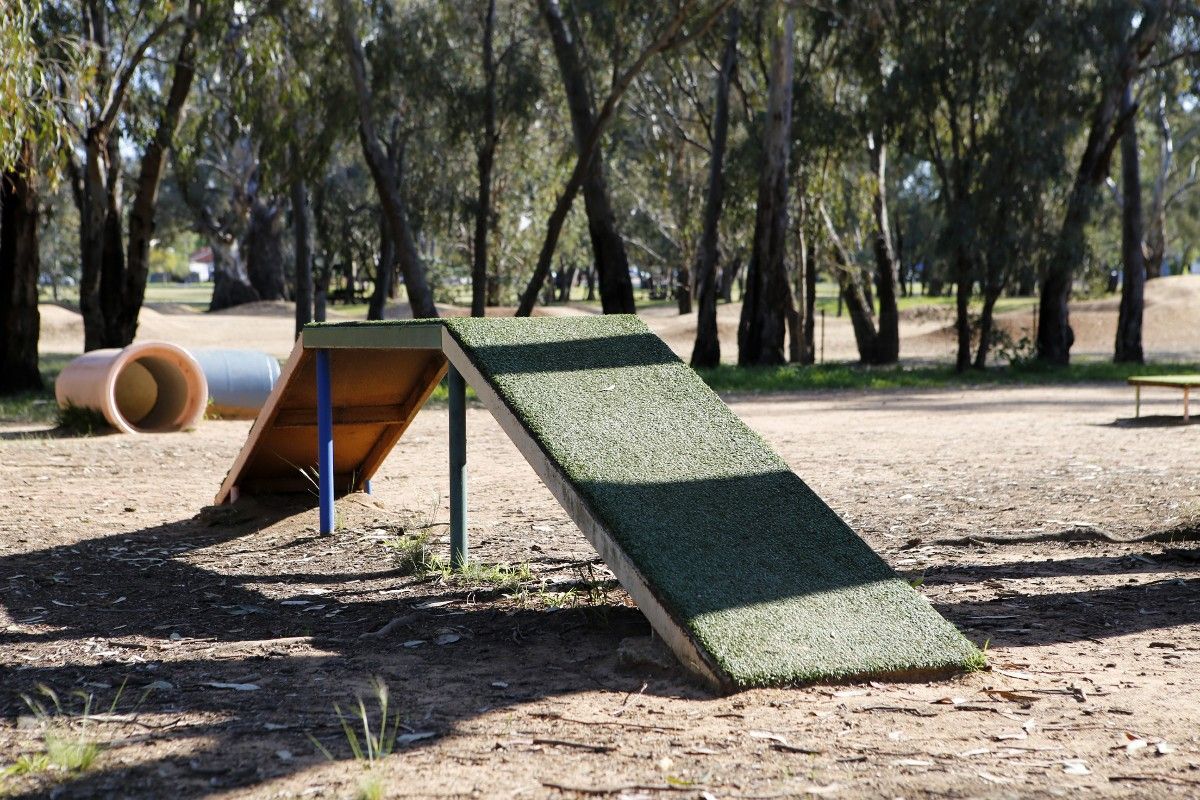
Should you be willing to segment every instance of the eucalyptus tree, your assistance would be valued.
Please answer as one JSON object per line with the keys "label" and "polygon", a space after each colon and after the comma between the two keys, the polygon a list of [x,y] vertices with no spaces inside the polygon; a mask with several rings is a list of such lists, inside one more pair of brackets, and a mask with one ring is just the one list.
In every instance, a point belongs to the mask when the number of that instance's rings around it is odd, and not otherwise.
{"label": "eucalyptus tree", "polygon": [[1120,0],[1107,0],[1094,10],[1095,27],[1099,33],[1095,56],[1099,99],[1092,110],[1090,125],[1068,197],[1059,235],[1047,263],[1040,289],[1037,346],[1038,359],[1049,363],[1068,365],[1074,336],[1070,326],[1068,305],[1073,281],[1086,253],[1086,231],[1092,212],[1097,188],[1103,184],[1108,175],[1111,157],[1130,118],[1121,114],[1122,99],[1128,86],[1171,25],[1177,10],[1176,0],[1146,0],[1136,5]]}
{"label": "eucalyptus tree", "polygon": [[768,100],[762,135],[763,150],[753,242],[746,279],[746,289],[738,330],[738,362],[740,366],[781,364],[787,362],[784,350],[785,312],[790,291],[785,264],[787,226],[789,157],[791,149],[795,23],[793,11],[773,8],[768,13],[772,19],[769,25],[771,48]]}
{"label": "eucalyptus tree", "polygon": [[[360,24],[354,0],[338,0],[336,5],[337,35],[346,60],[347,70],[351,78],[358,117],[359,141],[386,216],[386,224],[393,239],[408,299],[414,317],[433,318],[438,314],[429,285],[427,268],[418,250],[415,234],[409,218],[408,203],[402,182],[403,172],[398,131],[405,124],[402,106],[394,101],[391,105],[393,114],[390,127],[381,127],[377,108],[379,97],[372,90],[371,78],[359,28]],[[377,275],[377,281],[387,284],[388,275]],[[403,92],[404,86],[392,86],[393,90]],[[391,268],[385,261],[381,266]]]}
{"label": "eucalyptus tree", "polygon": [[[1064,171],[1063,159],[1080,102],[1076,90],[1080,47],[1064,46],[1078,27],[1080,10],[1069,5],[1051,6],[1029,0],[970,3],[943,2],[905,5],[896,37],[905,45],[895,50],[897,61],[894,73],[898,102],[909,111],[905,143],[932,167],[943,223],[937,239],[939,253],[947,262],[956,287],[956,367],[961,370],[986,364],[994,305],[1008,283],[1013,265],[1035,258],[1038,251],[1037,224],[1048,195]],[[972,360],[973,328],[969,306],[976,282],[983,286],[984,304],[979,347]]]}
{"label": "eucalyptus tree", "polygon": [[[627,255],[616,225],[600,158],[601,143],[627,90],[651,59],[663,52],[689,44],[704,34],[734,0],[684,0],[664,13],[650,6],[638,13],[597,17],[600,23],[610,26],[604,39],[609,42],[611,81],[604,101],[596,106],[578,27],[572,31],[557,0],[538,0],[550,34],[569,106],[576,155],[575,165],[547,221],[547,229],[534,272],[520,300],[517,315],[528,316],[549,273],[559,237],[576,196],[583,190],[603,309],[607,313],[627,313],[635,311]],[[644,30],[645,42],[639,49],[629,49],[624,25],[631,24]]]}
{"label": "eucalyptus tree", "polygon": [[[88,80],[72,117],[78,138],[68,161],[80,214],[80,308],[84,321],[85,349],[126,345],[134,339],[148,273],[150,244],[155,228],[155,206],[168,155],[183,117],[194,77],[197,50],[212,38],[209,0],[190,0],[180,5],[159,0],[90,0],[76,18],[65,3],[54,8],[55,18],[66,25],[65,34],[81,38]],[[128,224],[127,246],[123,179],[126,150],[122,145],[122,133],[129,135],[139,158]]]}
{"label": "eucalyptus tree", "polygon": [[0,394],[40,388],[42,382],[38,366],[39,314],[37,304],[39,268],[38,231],[40,197],[45,179],[41,173],[48,160],[44,152],[63,132],[63,116],[59,107],[60,87],[69,80],[70,70],[49,51],[46,32],[40,21],[42,10],[40,3],[33,2],[0,9],[0,49],[6,54],[0,65],[0,142]]}

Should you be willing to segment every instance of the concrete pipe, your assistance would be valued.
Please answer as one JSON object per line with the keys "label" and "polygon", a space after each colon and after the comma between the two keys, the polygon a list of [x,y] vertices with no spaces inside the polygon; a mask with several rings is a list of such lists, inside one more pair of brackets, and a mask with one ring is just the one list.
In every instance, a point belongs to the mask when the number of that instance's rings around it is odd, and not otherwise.
{"label": "concrete pipe", "polygon": [[105,349],[89,352],[71,361],[60,374],[54,387],[59,407],[75,406],[100,412],[114,429],[127,433],[164,432],[177,431],[195,425],[204,415],[208,398],[208,389],[204,374],[196,360],[183,348],[164,342],[142,342],[120,349]]}
{"label": "concrete pipe", "polygon": [[280,366],[278,360],[261,351],[226,349],[196,349],[190,351],[199,364],[206,378],[210,400],[209,409],[214,416],[226,419],[254,419],[265,403],[280,375]]}

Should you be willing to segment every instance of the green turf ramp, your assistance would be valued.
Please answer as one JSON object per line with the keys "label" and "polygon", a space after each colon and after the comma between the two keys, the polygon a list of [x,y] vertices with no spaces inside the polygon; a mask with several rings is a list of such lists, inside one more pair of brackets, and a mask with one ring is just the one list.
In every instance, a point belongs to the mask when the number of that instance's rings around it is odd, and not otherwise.
{"label": "green turf ramp", "polygon": [[443,323],[471,362],[631,562],[673,622],[684,631],[725,689],[879,676],[921,675],[963,669],[977,662],[981,654],[855,534],[807,485],[635,316],[516,319],[449,318]]}

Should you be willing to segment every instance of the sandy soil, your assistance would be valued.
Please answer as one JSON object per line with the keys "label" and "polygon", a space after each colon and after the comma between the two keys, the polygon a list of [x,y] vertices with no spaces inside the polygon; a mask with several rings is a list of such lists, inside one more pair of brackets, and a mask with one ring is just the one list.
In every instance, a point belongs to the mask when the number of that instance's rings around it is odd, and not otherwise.
{"label": "sandy soil", "polygon": [[[10,425],[0,429],[0,764],[40,751],[43,728],[19,696],[49,685],[77,712],[76,690],[92,694],[101,710],[84,734],[106,745],[92,770],[73,776],[51,770],[1,779],[12,795],[71,797],[353,797],[371,775],[394,797],[1151,797],[1200,795],[1200,604],[1196,590],[1200,426],[1179,424],[1177,395],[1151,395],[1137,424],[1124,387],[1043,388],[732,398],[732,407],[946,616],[989,650],[991,670],[944,681],[767,690],[716,698],[655,659],[647,625],[512,446],[483,409],[469,410],[472,555],[483,563],[529,563],[535,580],[526,594],[404,576],[384,540],[446,516],[445,408],[426,408],[375,482],[375,495],[345,498],[336,535],[315,535],[315,512],[276,498],[205,510],[248,430],[247,422],[207,422],[188,434],[68,438]],[[373,675],[387,682],[404,727],[398,752],[368,772],[352,759],[333,707],[349,708]]]}
{"label": "sandy soil", "polygon": [[[185,306],[158,303],[143,309],[137,339],[162,339],[189,347],[237,347],[259,349],[281,358],[288,356],[293,342],[293,312],[289,304],[263,302],[206,315]],[[1185,360],[1200,354],[1200,276],[1177,276],[1154,280],[1147,285],[1144,336],[1145,352],[1150,359]],[[955,341],[951,306],[901,315],[901,355],[906,360],[953,362]],[[1072,303],[1071,318],[1076,337],[1074,356],[1111,357],[1117,322],[1118,299]],[[41,353],[82,353],[83,337],[82,321],[77,313],[58,306],[42,306]],[[696,315],[680,316],[673,307],[653,307],[640,313],[649,326],[685,360],[689,359],[695,338]],[[849,318],[827,314],[824,323],[824,360],[831,361],[858,360]],[[741,303],[718,307],[718,323],[724,362],[736,362],[736,335]],[[998,323],[1016,340],[1033,332],[1033,314],[1023,311],[998,315]],[[570,315],[596,313],[592,308],[555,306],[537,309],[537,314]],[[410,316],[406,304],[388,307],[388,318]],[[438,306],[442,315],[460,315],[469,311],[460,307]],[[512,314],[513,308],[488,309],[488,314]],[[335,310],[330,312],[329,321],[349,319]]]}

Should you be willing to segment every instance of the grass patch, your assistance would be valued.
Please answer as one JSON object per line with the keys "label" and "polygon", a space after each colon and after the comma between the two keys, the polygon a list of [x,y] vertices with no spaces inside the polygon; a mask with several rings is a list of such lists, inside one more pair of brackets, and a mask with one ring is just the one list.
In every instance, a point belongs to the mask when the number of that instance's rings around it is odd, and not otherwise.
{"label": "grass patch", "polygon": [[66,407],[57,407],[57,427],[63,431],[82,436],[86,436],[111,431],[111,427],[102,413],[93,409],[68,404]]}
{"label": "grass patch", "polygon": [[44,385],[42,390],[22,392],[10,395],[0,395],[0,422],[53,424],[57,419],[58,409],[54,393],[54,384],[58,375],[70,360],[77,356],[67,354],[42,354],[39,359],[39,367]]}
{"label": "grass patch", "polygon": [[472,588],[488,588],[500,591],[512,591],[532,582],[534,577],[528,564],[486,564],[471,560],[460,569],[453,568],[448,558],[432,555],[423,563],[420,574],[426,577],[434,577],[447,584],[452,584]]}
{"label": "grass patch", "polygon": [[[401,725],[400,713],[389,708],[390,694],[387,684],[381,678],[373,677],[370,684],[377,708],[375,715],[377,721],[373,722],[366,702],[360,694],[356,699],[357,715],[346,715],[336,703],[333,707],[354,760],[366,767],[370,767],[394,751]],[[309,733],[309,739],[320,752],[330,760],[336,760],[331,751]],[[361,725],[361,737],[358,729]]]}
{"label": "grass patch", "polygon": [[[95,695],[77,690],[71,694],[78,703],[65,703],[53,689],[45,685],[39,685],[35,695],[21,695],[42,730],[42,752],[21,755],[12,764],[0,769],[0,778],[30,777],[49,772],[65,773],[71,775],[86,772],[94,767],[105,746],[94,734],[95,716]],[[111,703],[103,712],[110,715],[116,711],[126,685],[122,683]],[[135,713],[142,701],[138,700],[130,713]]]}
{"label": "grass patch", "polygon": [[882,390],[912,388],[944,388],[978,386],[1082,384],[1123,382],[1131,376],[1148,374],[1171,375],[1200,373],[1200,363],[1178,363],[1138,365],[1096,361],[1076,363],[1066,367],[1055,367],[1034,363],[1026,365],[990,368],[957,373],[952,366],[902,366],[874,367],[845,363],[804,366],[788,365],[776,367],[740,367],[729,365],[699,371],[701,378],[715,391],[726,393],[768,393],[846,389],[865,390]]}

